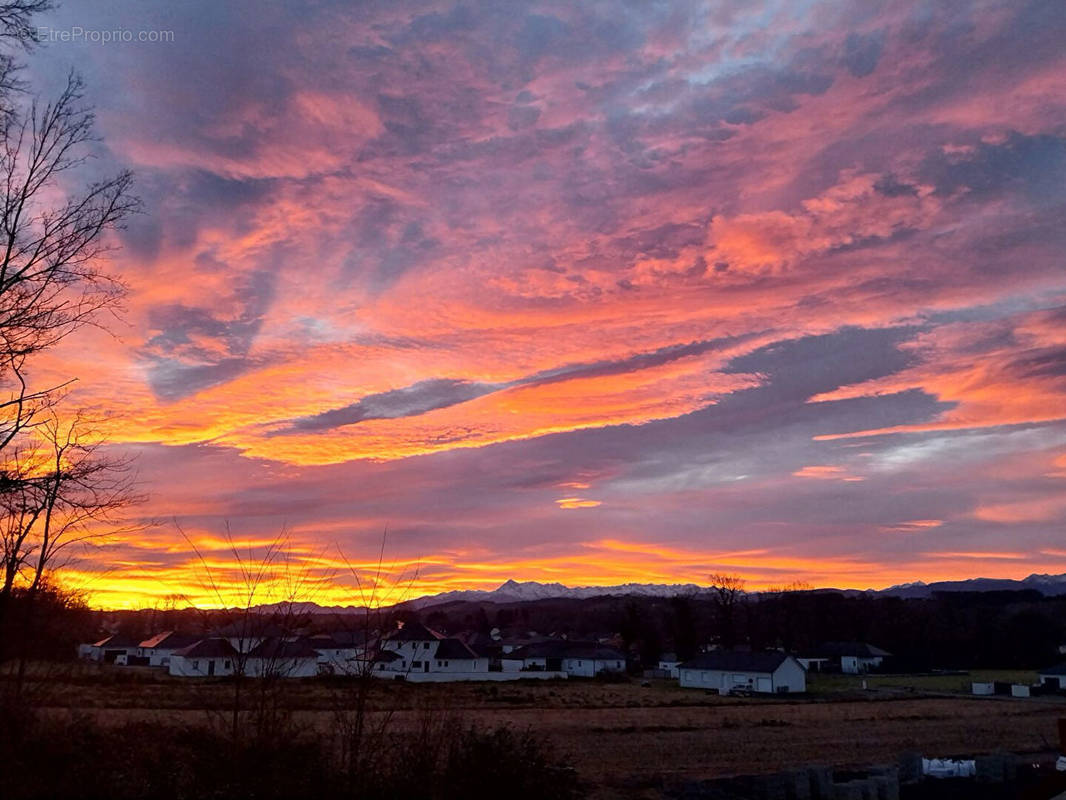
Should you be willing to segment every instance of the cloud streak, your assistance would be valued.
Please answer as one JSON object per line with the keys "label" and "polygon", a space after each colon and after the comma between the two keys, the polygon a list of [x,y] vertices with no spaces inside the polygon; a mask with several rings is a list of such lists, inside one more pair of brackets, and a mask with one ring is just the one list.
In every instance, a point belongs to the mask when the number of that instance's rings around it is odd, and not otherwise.
{"label": "cloud streak", "polygon": [[[36,366],[39,380],[80,375],[76,400],[112,414],[114,446],[140,453],[154,516],[177,516],[207,537],[228,519],[260,538],[285,523],[300,528],[307,548],[335,543],[361,555],[387,523],[404,558],[433,553],[433,587],[555,574],[582,584],[642,575],[695,580],[735,536],[753,544],[736,571],[839,583],[882,585],[893,580],[1053,568],[1051,533],[1066,517],[1057,503],[1066,443],[1063,324],[1066,187],[1066,12],[1051,2],[900,3],[858,10],[829,0],[795,3],[459,3],[423,0],[410,4],[368,3],[358,16],[330,1],[305,9],[199,2],[138,4],[137,26],[174,30],[178,46],[93,47],[50,44],[31,63],[33,79],[48,84],[74,65],[88,74],[104,137],[101,160],[134,164],[149,213],[133,222],[111,267],[131,286],[129,309],[118,339],[90,333]],[[581,558],[590,541],[629,542],[691,555],[646,569],[627,555],[615,569]],[[109,602],[134,602],[159,569],[177,586],[188,564],[158,564],[129,541],[124,563],[145,559],[141,576],[108,591]],[[132,27],[131,12],[93,1],[51,12],[47,24]]]}

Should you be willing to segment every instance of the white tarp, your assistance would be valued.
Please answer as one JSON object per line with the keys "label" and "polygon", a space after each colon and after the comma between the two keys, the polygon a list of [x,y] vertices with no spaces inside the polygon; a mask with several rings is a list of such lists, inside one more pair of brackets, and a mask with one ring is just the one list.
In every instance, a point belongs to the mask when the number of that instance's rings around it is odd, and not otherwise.
{"label": "white tarp", "polygon": [[922,758],[922,774],[934,778],[972,777],[976,776],[976,762],[972,760],[930,759]]}

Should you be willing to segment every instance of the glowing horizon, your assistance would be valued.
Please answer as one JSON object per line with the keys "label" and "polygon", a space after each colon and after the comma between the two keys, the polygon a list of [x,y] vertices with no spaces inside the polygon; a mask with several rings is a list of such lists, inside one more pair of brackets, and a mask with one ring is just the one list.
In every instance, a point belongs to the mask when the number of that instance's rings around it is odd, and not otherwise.
{"label": "glowing horizon", "polygon": [[29,84],[47,92],[73,67],[84,73],[103,141],[87,171],[132,166],[146,209],[119,234],[109,268],[130,287],[126,313],[106,331],[88,330],[33,365],[35,382],[80,379],[70,401],[106,417],[111,448],[135,459],[148,502],[136,512],[138,528],[84,553],[66,576],[98,605],[137,606],[180,593],[209,603],[197,576],[198,559],[176,526],[205,546],[228,583],[234,566],[216,546],[228,526],[253,548],[288,530],[292,556],[326,598],[352,592],[335,559],[373,565],[386,528],[389,561],[424,564],[416,593],[494,587],[508,578],[586,585],[705,582],[709,572],[738,572],[755,588],[792,582],[876,589],[897,583],[1066,571],[1066,196],[1066,10],[1033,0],[934,7],[916,0],[871,7],[821,0],[800,8],[783,0],[737,3],[466,5],[448,0],[289,9],[243,4],[141,2],[132,10],[90,0],[42,15],[48,28],[173,30],[172,42],[46,42],[29,57]]}

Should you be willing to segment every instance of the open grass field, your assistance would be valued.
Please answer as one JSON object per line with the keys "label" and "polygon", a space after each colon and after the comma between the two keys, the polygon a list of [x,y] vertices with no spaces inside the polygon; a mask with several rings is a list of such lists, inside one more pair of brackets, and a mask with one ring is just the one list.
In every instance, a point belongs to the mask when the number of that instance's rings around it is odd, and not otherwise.
{"label": "open grass field", "polygon": [[[396,708],[393,723],[399,730],[416,725],[420,708],[444,709],[465,723],[489,726],[506,725],[543,734],[566,756],[598,797],[659,797],[658,787],[684,778],[772,771],[814,763],[844,766],[894,761],[903,750],[918,750],[929,756],[960,756],[1005,750],[1017,752],[1046,751],[1056,739],[1056,719],[1066,715],[1066,703],[1060,698],[975,698],[967,695],[970,681],[1012,678],[1004,673],[970,675],[866,678],[871,689],[863,693],[859,680],[840,676],[813,676],[812,692],[805,698],[724,698],[664,681],[607,684],[580,680],[499,684],[376,684],[372,704],[377,713]],[[225,682],[175,680],[152,671],[92,667],[49,678],[46,702],[52,714],[86,713],[107,724],[147,719],[165,723],[201,722],[228,706],[231,690]],[[298,723],[328,731],[340,687],[320,680],[286,682],[285,700]]]}

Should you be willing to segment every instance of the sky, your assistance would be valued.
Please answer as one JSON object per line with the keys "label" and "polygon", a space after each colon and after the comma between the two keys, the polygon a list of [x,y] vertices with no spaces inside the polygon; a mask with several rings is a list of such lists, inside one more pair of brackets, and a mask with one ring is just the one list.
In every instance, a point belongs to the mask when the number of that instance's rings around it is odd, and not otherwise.
{"label": "sky", "polygon": [[[100,606],[155,605],[171,595],[212,603],[205,577],[231,588],[237,572],[230,540],[252,561],[283,532],[287,567],[320,602],[352,602],[383,559],[385,579],[409,594],[495,586],[509,578],[587,584],[705,582],[712,573],[739,573],[751,589],[800,581],[816,586],[880,587],[906,581],[1066,572],[1066,20],[1062,2],[764,0],[595,2],[69,2],[39,19],[44,44],[28,57],[30,84],[47,95],[72,68],[84,75],[101,139],[80,179],[132,167],[144,208],[119,235],[107,268],[129,284],[125,312],[102,330],[85,330],[36,364],[34,379],[78,376],[71,402],[106,417],[111,449],[134,457],[147,502],[133,513],[142,526],[89,550],[67,573]],[[87,41],[92,32],[130,32],[131,41]],[[171,41],[139,41],[155,30]]]}

